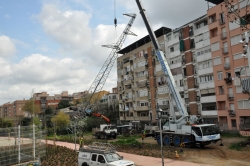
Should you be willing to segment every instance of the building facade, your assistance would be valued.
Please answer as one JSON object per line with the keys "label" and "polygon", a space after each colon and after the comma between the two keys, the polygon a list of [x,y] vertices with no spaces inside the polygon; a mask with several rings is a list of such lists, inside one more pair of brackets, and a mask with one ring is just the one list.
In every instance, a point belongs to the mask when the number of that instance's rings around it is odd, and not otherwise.
{"label": "building facade", "polygon": [[[241,78],[248,77],[250,74],[247,57],[241,56],[244,51],[242,46],[239,42],[246,30],[243,30],[238,22],[242,22],[238,17],[238,21],[230,20],[230,14],[238,10],[243,19],[245,16],[246,0],[240,1],[236,0],[232,1],[234,7],[234,11],[222,5],[222,1],[211,1],[215,6],[207,10],[207,14],[196,19],[178,28],[172,30],[168,28],[163,27],[155,31],[155,33],[161,48],[165,53],[170,68],[173,75],[186,108],[190,115],[201,115],[205,123],[211,123],[218,124],[222,130],[240,130],[244,128],[244,124],[250,124],[250,107],[249,94],[242,94]],[[175,103],[170,99],[167,84],[167,79],[163,72],[154,52],[153,46],[148,36],[146,36],[118,52],[123,55],[117,59],[117,71],[118,79],[117,83],[119,100],[120,120],[128,122],[134,121],[155,122],[156,116],[156,107],[159,106],[167,115],[169,112],[169,103],[172,102],[177,116],[179,115],[178,111],[175,107]]]}
{"label": "building facade", "polygon": [[[214,81],[216,89],[216,100],[218,111],[218,117],[220,128],[227,130],[244,130],[244,125],[250,122],[250,107],[249,94],[242,94],[242,86],[239,80],[242,78],[249,77],[250,73],[248,61],[247,56],[241,56],[244,52],[244,47],[239,41],[243,39],[245,31],[250,31],[241,27],[241,20],[246,14],[247,0],[235,0],[230,2],[234,5],[234,9],[225,7],[224,3],[222,2],[215,6],[211,8],[207,11],[208,19],[208,24],[210,35],[210,39],[213,62],[213,67]],[[241,18],[233,19],[234,12],[237,12]]]}

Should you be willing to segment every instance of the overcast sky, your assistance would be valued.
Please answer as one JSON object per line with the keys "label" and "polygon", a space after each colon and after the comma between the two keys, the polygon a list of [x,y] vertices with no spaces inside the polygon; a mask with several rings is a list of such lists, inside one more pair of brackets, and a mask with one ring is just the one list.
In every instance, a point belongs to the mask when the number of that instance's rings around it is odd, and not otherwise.
{"label": "overcast sky", "polygon": [[[128,36],[123,46],[124,47],[147,35],[146,29],[139,13],[135,0],[114,0],[99,0],[2,0],[0,3],[0,99],[0,105],[17,100],[31,98],[32,89],[35,93],[45,91],[52,95],[67,91],[71,94],[80,91],[88,90],[109,54],[111,50],[100,45],[113,44],[120,35],[126,26],[130,18],[122,15],[124,13],[136,13],[137,16],[131,30],[139,36],[136,37],[132,36]],[[175,29],[205,14],[208,8],[206,0],[141,0],[154,30],[163,26]],[[110,91],[117,83],[116,64],[115,64],[104,86],[104,90]],[[118,21],[118,24],[115,30],[114,23],[115,14]],[[116,6],[116,11],[113,7]]]}

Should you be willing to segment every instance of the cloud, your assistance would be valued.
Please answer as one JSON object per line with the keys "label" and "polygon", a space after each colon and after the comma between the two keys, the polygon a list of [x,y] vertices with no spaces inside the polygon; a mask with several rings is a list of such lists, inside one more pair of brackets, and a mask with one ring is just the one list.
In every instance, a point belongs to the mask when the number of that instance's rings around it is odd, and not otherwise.
{"label": "cloud", "polygon": [[91,49],[91,44],[93,41],[92,36],[92,32],[91,28],[88,27],[89,20],[91,17],[91,15],[86,13],[83,11],[76,11],[78,10],[72,11],[60,11],[57,7],[56,5],[50,4],[45,4],[42,8],[42,10],[38,17],[46,34],[61,45],[61,53],[69,54],[74,55],[80,56],[87,52],[87,51]]}
{"label": "cloud", "polygon": [[14,43],[8,36],[2,35],[0,37],[0,57],[7,57],[15,54],[16,52],[16,48]]}

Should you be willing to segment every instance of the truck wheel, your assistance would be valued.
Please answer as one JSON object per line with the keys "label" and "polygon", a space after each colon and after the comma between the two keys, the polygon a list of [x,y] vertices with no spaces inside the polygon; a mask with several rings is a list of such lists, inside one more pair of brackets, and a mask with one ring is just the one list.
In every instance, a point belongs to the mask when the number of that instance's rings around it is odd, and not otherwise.
{"label": "truck wheel", "polygon": [[169,146],[171,141],[169,136],[167,135],[166,134],[163,138],[163,142],[165,146],[166,145]]}
{"label": "truck wheel", "polygon": [[114,134],[113,139],[116,139],[117,135],[115,135]]}
{"label": "truck wheel", "polygon": [[179,147],[181,142],[181,138],[178,136],[174,136],[173,138],[173,142],[176,147]]}
{"label": "truck wheel", "polygon": [[191,138],[188,136],[184,136],[181,141],[182,141],[184,144],[183,143],[184,147],[188,147],[187,148],[191,147],[191,145],[185,145],[185,142],[186,143],[187,143],[191,142]]}
{"label": "truck wheel", "polygon": [[100,139],[100,135],[95,136],[98,138],[96,139]]}
{"label": "truck wheel", "polygon": [[161,142],[160,135],[158,135],[156,136],[156,140],[159,146],[160,144],[161,146]]}
{"label": "truck wheel", "polygon": [[82,166],[88,166],[87,163],[83,163]]}

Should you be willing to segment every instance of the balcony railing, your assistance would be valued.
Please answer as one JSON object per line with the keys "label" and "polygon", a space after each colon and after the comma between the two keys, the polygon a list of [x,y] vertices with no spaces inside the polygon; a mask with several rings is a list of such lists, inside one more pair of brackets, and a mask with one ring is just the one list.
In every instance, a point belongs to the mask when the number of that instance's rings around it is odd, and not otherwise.
{"label": "balcony railing", "polygon": [[228,33],[224,32],[220,34],[220,37],[222,40],[227,38],[227,34]]}
{"label": "balcony railing", "polygon": [[223,55],[228,54],[228,47],[224,47],[223,49],[222,47],[222,53],[225,54]]}
{"label": "balcony railing", "polygon": [[229,116],[233,117],[237,116],[236,115],[234,110],[228,110]]}
{"label": "balcony railing", "polygon": [[231,85],[232,83],[232,77],[227,77],[229,78],[224,78],[224,80],[225,80],[227,85]]}
{"label": "balcony railing", "polygon": [[229,101],[235,100],[234,99],[234,94],[227,94],[227,97]]}

